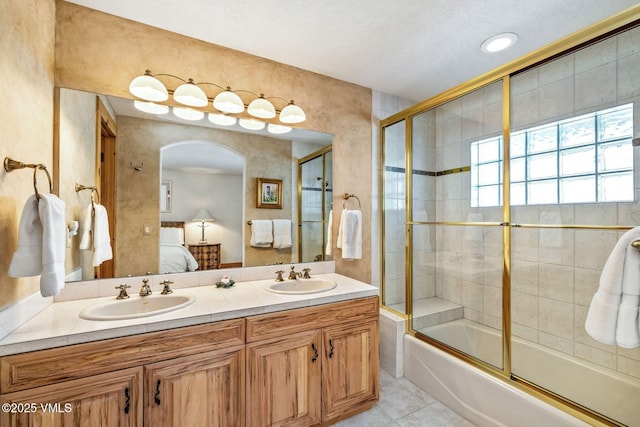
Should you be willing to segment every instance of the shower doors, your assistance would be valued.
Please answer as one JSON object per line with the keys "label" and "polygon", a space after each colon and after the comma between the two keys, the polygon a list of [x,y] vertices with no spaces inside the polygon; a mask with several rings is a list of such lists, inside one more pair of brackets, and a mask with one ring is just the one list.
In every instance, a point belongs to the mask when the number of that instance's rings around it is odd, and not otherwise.
{"label": "shower doors", "polygon": [[323,261],[332,259],[331,246],[327,244],[328,232],[327,228],[332,208],[331,204],[333,191],[332,158],[332,151],[330,146],[307,156],[298,162],[298,178],[299,186],[298,190],[299,238],[299,262]]}
{"label": "shower doors", "polygon": [[640,152],[637,147],[640,130],[640,27],[630,26],[577,46],[559,46],[550,60],[541,56],[519,68],[506,68],[435,97],[381,122],[382,289],[384,305],[407,315],[412,334],[594,425],[619,425],[640,426],[640,406],[627,396],[640,395],[640,349],[595,341],[585,330],[585,321],[604,266],[616,243],[627,230],[640,225]]}

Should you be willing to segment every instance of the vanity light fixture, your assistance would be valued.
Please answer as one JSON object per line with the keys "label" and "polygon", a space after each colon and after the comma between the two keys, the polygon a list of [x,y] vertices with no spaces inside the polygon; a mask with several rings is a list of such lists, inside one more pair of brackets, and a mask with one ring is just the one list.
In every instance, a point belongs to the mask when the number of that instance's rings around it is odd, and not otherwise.
{"label": "vanity light fixture", "polygon": [[147,101],[142,101],[134,100],[134,107],[139,110],[147,113],[159,115],[167,114],[170,111],[168,106]]}
{"label": "vanity light fixture", "polygon": [[205,93],[202,89],[195,85],[194,81],[190,78],[187,83],[185,83],[177,87],[173,94],[173,97],[175,101],[181,104],[194,107],[205,107],[208,103],[208,99]]}
{"label": "vanity light fixture", "polygon": [[484,41],[481,45],[481,51],[487,53],[494,53],[502,51],[507,49],[514,45],[517,42],[518,38],[517,34],[509,32],[505,32],[493,36]]}
{"label": "vanity light fixture", "polygon": [[280,125],[269,123],[267,127],[268,132],[274,134],[284,134],[289,132],[293,129],[292,128],[288,126]]}
{"label": "vanity light fixture", "polygon": [[134,78],[129,85],[129,91],[137,97],[149,101],[154,101],[159,102],[168,100],[168,91],[162,82],[156,78],[152,76],[150,70],[146,70],[144,75]]}
{"label": "vanity light fixture", "polygon": [[250,119],[240,118],[238,122],[240,126],[246,129],[251,130],[260,130],[264,128],[265,126],[265,122],[249,118]]}
{"label": "vanity light fixture", "polygon": [[[169,74],[152,74],[150,70],[146,70],[144,74],[133,79],[128,90],[136,97],[146,101],[161,102],[168,100],[168,94],[173,94],[174,100],[178,103],[192,107],[206,107],[210,100],[214,108],[219,111],[228,114],[238,114],[244,112],[246,106],[248,115],[263,119],[271,119],[278,116],[280,122],[287,124],[300,123],[307,119],[305,112],[291,100],[287,103],[285,99],[277,97],[268,97],[263,94],[257,95],[253,92],[246,90],[233,90],[228,86],[224,87],[214,83],[204,82],[196,82],[191,78],[185,80],[180,77]],[[164,83],[157,78],[164,76],[179,79],[182,83],[174,90],[168,90]],[[209,85],[217,88],[221,91],[213,97],[209,97],[201,87],[203,85]],[[254,97],[247,105],[238,93],[248,93]],[[277,110],[272,101],[277,99],[286,104],[281,111]]]}
{"label": "vanity light fixture", "polygon": [[244,111],[244,104],[241,98],[237,94],[232,91],[230,87],[227,87],[224,91],[220,93],[214,98],[213,102],[213,106],[220,111],[227,113],[239,113]]}
{"label": "vanity light fixture", "polygon": [[213,123],[222,126],[230,126],[236,124],[237,120],[235,117],[222,114],[214,113],[208,113],[208,120]]}
{"label": "vanity light fixture", "polygon": [[306,120],[306,116],[303,110],[299,106],[295,105],[292,99],[287,106],[283,108],[280,113],[279,118],[281,122],[289,124],[300,123]]}
{"label": "vanity light fixture", "polygon": [[173,114],[179,118],[186,120],[194,121],[201,120],[204,116],[204,112],[184,107],[173,107]]}
{"label": "vanity light fixture", "polygon": [[272,103],[264,98],[264,94],[260,94],[260,96],[254,100],[249,104],[247,108],[247,112],[251,115],[259,118],[270,119],[276,117],[276,112],[275,108]]}

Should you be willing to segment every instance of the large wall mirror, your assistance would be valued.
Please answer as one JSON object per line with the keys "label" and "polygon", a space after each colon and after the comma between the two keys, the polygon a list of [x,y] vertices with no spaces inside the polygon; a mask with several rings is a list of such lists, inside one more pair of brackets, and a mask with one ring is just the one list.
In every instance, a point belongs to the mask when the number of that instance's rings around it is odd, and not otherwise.
{"label": "large wall mirror", "polygon": [[[179,271],[181,267],[168,271],[161,263],[164,250],[160,248],[170,240],[184,252],[199,257],[216,249],[218,261],[212,268],[262,265],[297,262],[301,243],[298,239],[298,160],[317,152],[326,151],[332,144],[332,135],[296,129],[286,134],[272,134],[265,131],[249,131],[237,126],[219,126],[204,118],[193,121],[178,118],[171,113],[156,115],[136,110],[131,100],[62,88],[57,91],[56,114],[56,152],[59,162],[59,195],[65,202],[68,229],[74,230],[74,220],[80,223],[78,235],[69,232],[65,268],[68,281],[133,276]],[[80,245],[89,220],[92,190],[76,191],[76,184],[95,188],[94,203],[98,195],[108,214],[114,260],[100,263],[93,248],[81,249]],[[289,248],[255,247],[250,244],[252,220],[290,219],[292,243]],[[282,182],[282,209],[260,209],[256,204],[258,178]],[[177,227],[182,230],[176,240],[173,230],[164,230]],[[199,269],[212,267],[208,261],[200,264]],[[173,260],[181,257],[180,253],[171,255]],[[191,270],[186,262],[185,272]]]}

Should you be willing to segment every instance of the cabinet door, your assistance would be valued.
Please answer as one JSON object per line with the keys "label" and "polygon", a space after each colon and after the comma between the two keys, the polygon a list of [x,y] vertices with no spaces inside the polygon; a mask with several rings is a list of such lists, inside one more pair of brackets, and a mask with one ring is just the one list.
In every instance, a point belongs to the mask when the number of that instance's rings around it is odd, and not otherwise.
{"label": "cabinet door", "polygon": [[322,393],[323,421],[333,419],[365,407],[368,402],[374,403],[379,397],[379,366],[378,343],[378,321],[371,321],[354,325],[347,325],[324,328],[323,333],[324,350],[323,357],[322,382],[323,386]]}
{"label": "cabinet door", "polygon": [[247,426],[284,426],[293,427],[317,425],[321,420],[320,406],[321,352],[321,334],[319,330],[300,333],[281,338],[259,341],[247,345]]}
{"label": "cabinet door", "polygon": [[174,359],[145,366],[145,425],[152,427],[166,426],[213,427],[236,427],[244,425],[244,379],[245,357],[244,346]]}
{"label": "cabinet door", "polygon": [[[142,367],[123,370],[89,377],[7,394],[0,396],[3,409],[0,413],[0,426],[40,426],[44,427],[111,426],[125,427],[142,426]],[[3,405],[8,403],[8,409]]]}

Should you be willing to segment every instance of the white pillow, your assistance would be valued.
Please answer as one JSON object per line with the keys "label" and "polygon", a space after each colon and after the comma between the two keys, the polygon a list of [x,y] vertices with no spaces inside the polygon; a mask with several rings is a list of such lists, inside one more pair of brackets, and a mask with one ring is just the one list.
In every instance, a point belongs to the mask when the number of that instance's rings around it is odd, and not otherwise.
{"label": "white pillow", "polygon": [[172,227],[162,227],[160,233],[160,244],[165,245],[180,245],[180,246],[184,244],[184,231],[182,228]]}

